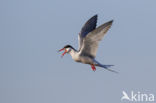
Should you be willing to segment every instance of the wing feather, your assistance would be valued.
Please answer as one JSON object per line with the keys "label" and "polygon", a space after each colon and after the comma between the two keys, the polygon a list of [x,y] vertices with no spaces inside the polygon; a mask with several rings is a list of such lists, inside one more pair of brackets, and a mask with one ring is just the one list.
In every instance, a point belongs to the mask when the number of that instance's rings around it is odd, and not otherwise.
{"label": "wing feather", "polygon": [[81,30],[81,31],[78,36],[79,46],[79,51],[81,49],[83,41],[83,37],[84,39],[88,33],[92,31],[96,28],[97,19],[97,15],[95,15],[89,19],[84,25]]}
{"label": "wing feather", "polygon": [[86,55],[91,57],[94,58],[96,57],[96,54],[98,46],[100,39],[101,41],[103,37],[109,29],[111,27],[113,20],[110,21],[105,23],[100,26],[91,32],[84,38],[82,46],[80,53],[82,55]]}

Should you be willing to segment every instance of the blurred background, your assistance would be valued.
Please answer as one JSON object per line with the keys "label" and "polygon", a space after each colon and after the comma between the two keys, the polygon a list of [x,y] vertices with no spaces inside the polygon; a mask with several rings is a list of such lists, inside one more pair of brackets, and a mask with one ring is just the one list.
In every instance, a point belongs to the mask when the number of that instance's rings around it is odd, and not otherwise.
{"label": "blurred background", "polygon": [[[155,7],[156,1],[154,0],[101,0],[67,0],[63,1],[59,0],[0,0],[0,103],[76,103],[121,103],[122,92],[123,90],[129,93],[133,90],[134,92],[149,93],[156,94],[156,85],[155,81],[156,65],[156,28],[156,12],[155,14],[156,6]],[[95,14],[98,14],[98,26],[110,20],[114,20],[113,24],[111,28],[100,43],[96,59],[104,64],[111,64],[116,65],[112,68],[120,73],[116,74],[97,67],[97,72],[92,72],[90,65],[86,65],[74,62],[69,55],[65,55],[62,59],[60,58],[61,54],[56,51],[60,50],[64,45],[69,44],[76,48],[78,47],[77,37],[84,23]]]}

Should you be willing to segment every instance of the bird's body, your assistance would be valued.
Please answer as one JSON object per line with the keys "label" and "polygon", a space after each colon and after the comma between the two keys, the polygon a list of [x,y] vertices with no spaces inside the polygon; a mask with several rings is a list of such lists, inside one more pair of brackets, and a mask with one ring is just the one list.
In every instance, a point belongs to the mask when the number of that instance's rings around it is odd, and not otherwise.
{"label": "bird's body", "polygon": [[[84,55],[81,54],[81,52],[79,52],[73,49],[71,49],[69,53],[74,61],[79,62],[86,64],[95,64],[94,59],[94,58]],[[68,52],[68,49],[67,50]]]}
{"label": "bird's body", "polygon": [[65,51],[62,55],[63,57],[65,53],[69,53],[71,55],[72,59],[76,61],[76,62],[80,62],[86,64],[90,64],[92,68],[93,72],[94,71],[96,70],[95,66],[103,67],[104,68],[111,71],[115,72],[117,72],[110,69],[108,68],[114,65],[103,65],[96,60],[95,61],[96,54],[98,47],[99,41],[101,41],[103,37],[109,29],[111,27],[113,20],[110,21],[105,23],[100,26],[96,28],[97,16],[96,14],[95,16],[94,16],[88,20],[82,28],[81,31],[78,36],[79,42],[79,49],[77,50],[70,45],[68,45],[64,46],[64,48],[58,51],[66,50]]}
{"label": "bird's body", "polygon": [[94,64],[93,58],[89,58],[91,57],[81,55],[79,52],[77,52],[73,51],[75,52],[69,53],[72,57],[73,60],[77,62],[80,62],[86,64]]}

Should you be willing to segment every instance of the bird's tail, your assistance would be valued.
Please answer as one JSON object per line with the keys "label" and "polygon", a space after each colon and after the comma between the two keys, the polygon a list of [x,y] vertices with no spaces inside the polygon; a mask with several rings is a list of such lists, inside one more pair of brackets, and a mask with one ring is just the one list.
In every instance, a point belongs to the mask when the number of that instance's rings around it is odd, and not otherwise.
{"label": "bird's tail", "polygon": [[93,61],[97,64],[95,65],[103,68],[109,71],[116,73],[119,73],[117,71],[110,69],[109,68],[115,65],[105,65],[101,64],[95,60]]}
{"label": "bird's tail", "polygon": [[115,65],[103,65],[101,64],[99,65],[98,66],[110,71],[115,73],[119,73],[117,71],[110,69],[109,68]]}

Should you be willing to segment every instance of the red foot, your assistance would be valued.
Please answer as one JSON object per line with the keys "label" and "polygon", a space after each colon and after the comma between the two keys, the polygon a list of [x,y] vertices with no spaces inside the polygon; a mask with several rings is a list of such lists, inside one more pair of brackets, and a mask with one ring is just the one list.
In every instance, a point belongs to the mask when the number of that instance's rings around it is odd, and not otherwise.
{"label": "red foot", "polygon": [[92,64],[91,63],[91,67],[94,72],[96,71],[96,69],[94,65]]}

